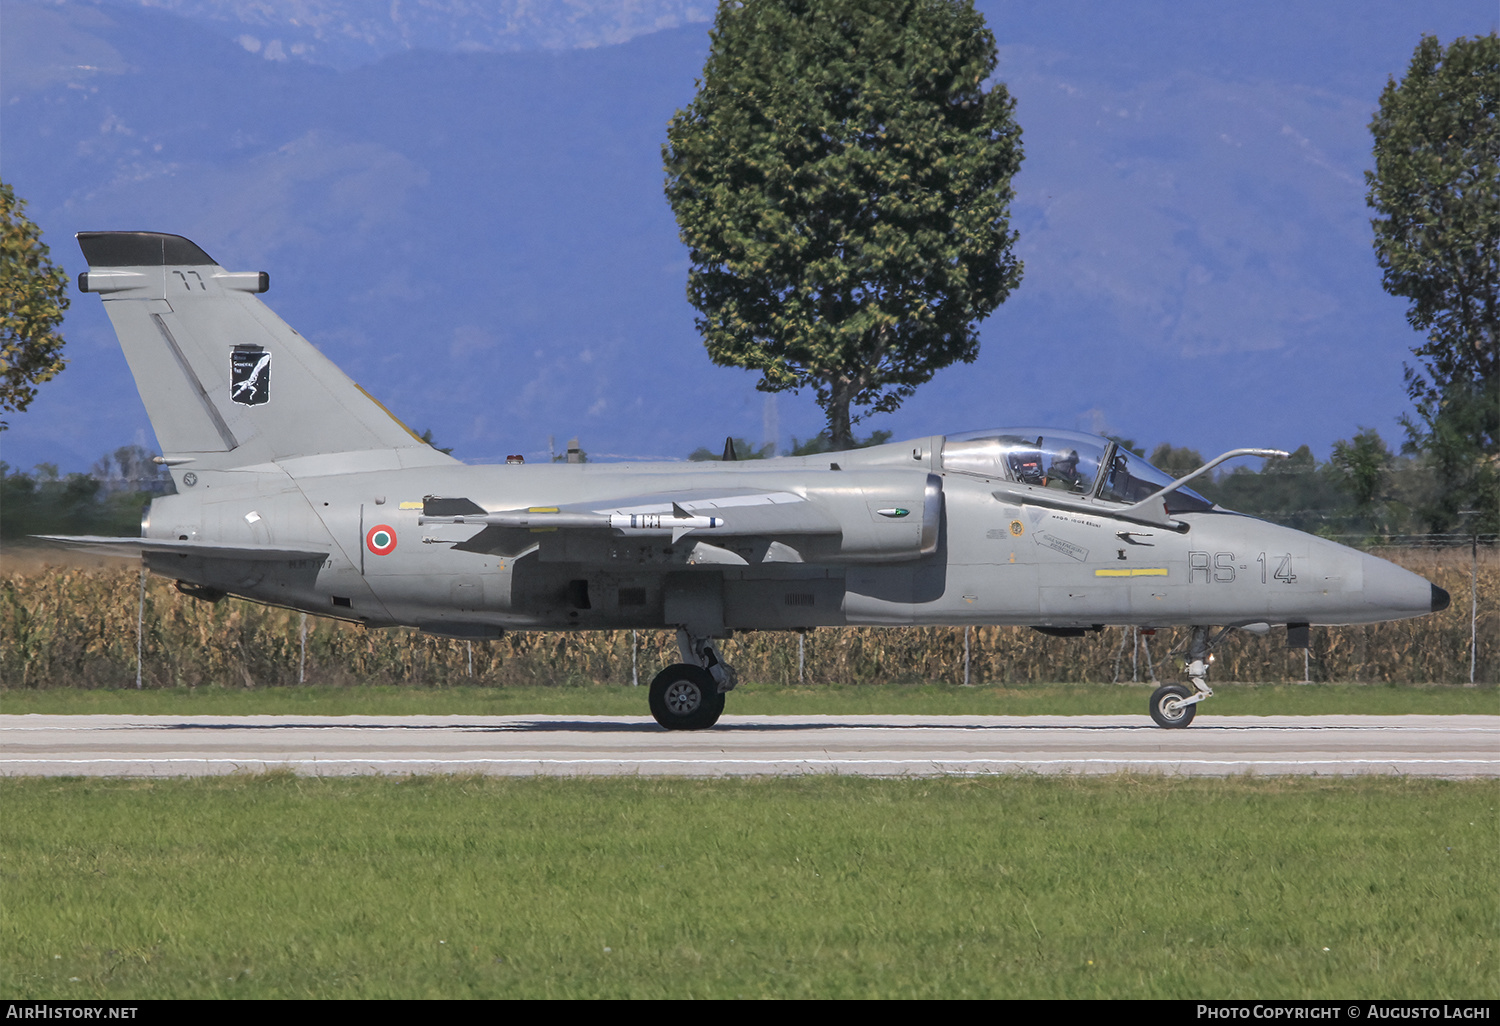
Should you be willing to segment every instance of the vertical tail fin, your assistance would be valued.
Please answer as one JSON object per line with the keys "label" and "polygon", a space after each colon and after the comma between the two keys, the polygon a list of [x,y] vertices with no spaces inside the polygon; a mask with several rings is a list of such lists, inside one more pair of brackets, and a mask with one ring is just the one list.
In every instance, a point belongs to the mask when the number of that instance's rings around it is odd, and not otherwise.
{"label": "vertical tail fin", "polygon": [[200,467],[226,469],[326,454],[389,451],[393,467],[457,462],[425,443],[256,298],[269,286],[265,272],[227,273],[194,243],[180,236],[146,232],[83,232],[76,236],[91,269],[79,278],[80,290],[101,294],[162,449],[168,460],[191,460]]}

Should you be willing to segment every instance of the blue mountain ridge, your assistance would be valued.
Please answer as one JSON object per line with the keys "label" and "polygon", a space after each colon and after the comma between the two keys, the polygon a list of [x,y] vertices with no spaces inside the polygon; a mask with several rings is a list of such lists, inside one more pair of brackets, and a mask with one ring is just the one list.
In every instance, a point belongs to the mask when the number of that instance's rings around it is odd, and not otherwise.
{"label": "blue mountain ridge", "polygon": [[[688,259],[663,196],[660,152],[668,117],[690,100],[708,48],[707,25],[688,25],[597,48],[505,53],[399,50],[343,70],[249,53],[227,26],[124,3],[48,5],[7,0],[0,58],[0,164],[70,274],[85,269],[70,234],[81,229],[145,228],[187,234],[230,269],[271,271],[270,305],[401,417],[468,459],[540,452],[577,434],[592,454],[679,457],[731,434],[760,439],[767,402],[748,373],[709,364],[683,293]],[[1109,7],[983,4],[1001,47],[1000,76],[1016,96],[1027,155],[1013,212],[1027,273],[1018,292],[985,324],[979,362],[941,372],[898,412],[868,421],[901,437],[1009,423],[1056,423],[1217,450],[1243,444],[1325,447],[1365,423],[1395,438],[1394,419],[1405,407],[1400,368],[1416,339],[1374,268],[1361,173],[1369,165],[1367,123],[1387,74],[1401,71],[1423,29],[1450,36],[1489,30],[1483,4],[1446,4],[1418,13],[1383,4],[1348,22],[1322,8],[1144,4],[1134,19]],[[13,467],[46,460],[77,470],[123,442],[155,443],[98,299],[76,295],[66,324],[70,365],[0,439]],[[810,396],[777,398],[781,442],[816,433],[822,420]]]}

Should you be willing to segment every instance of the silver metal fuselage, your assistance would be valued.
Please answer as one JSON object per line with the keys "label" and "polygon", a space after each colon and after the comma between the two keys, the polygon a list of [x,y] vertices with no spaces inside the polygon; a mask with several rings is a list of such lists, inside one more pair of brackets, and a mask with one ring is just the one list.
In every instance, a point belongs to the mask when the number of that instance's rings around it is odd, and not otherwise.
{"label": "silver metal fuselage", "polygon": [[102,297],[179,493],[155,501],[140,539],[48,536],[57,543],[98,551],[141,553],[149,567],[202,598],[227,593],[376,626],[404,625],[458,637],[493,637],[508,629],[680,628],[688,652],[706,672],[718,658],[700,642],[739,629],[801,629],[824,625],[1011,624],[1066,629],[1112,624],[1218,626],[1354,624],[1418,616],[1446,605],[1447,594],[1387,562],[1315,537],[1214,508],[1183,486],[1233,455],[1282,456],[1280,450],[1235,450],[1177,481],[1103,437],[1031,428],[937,436],[851,452],[747,462],[466,466],[426,444],[261,301],[269,274],[227,271],[189,239],[156,232],[82,232],[77,239],[90,267],[78,287]]}
{"label": "silver metal fuselage", "polygon": [[[1422,615],[1434,609],[1435,593],[1428,581],[1380,559],[1311,535],[1222,510],[1173,514],[1182,531],[1118,519],[1102,501],[1085,510],[1059,507],[1053,491],[942,469],[941,436],[853,452],[735,463],[671,463],[401,466],[393,453],[346,454],[320,468],[319,456],[227,470],[201,469],[179,494],[154,501],[144,537],[328,552],[327,558],[245,561],[158,552],[144,554],[153,572],[242,597],[381,627],[403,625],[458,637],[493,637],[503,630],[689,627],[700,634],[842,625],[1024,625],[1052,627],[1367,623]],[[462,496],[490,511],[584,504],[601,497],[694,494],[717,489],[790,493],[837,511],[840,535],[769,542],[692,530],[679,537],[538,529],[505,552],[455,548],[481,531],[477,525],[419,523],[428,496]],[[879,502],[920,495],[933,474],[942,484],[936,548],[922,555],[916,542],[921,525],[875,514]]]}

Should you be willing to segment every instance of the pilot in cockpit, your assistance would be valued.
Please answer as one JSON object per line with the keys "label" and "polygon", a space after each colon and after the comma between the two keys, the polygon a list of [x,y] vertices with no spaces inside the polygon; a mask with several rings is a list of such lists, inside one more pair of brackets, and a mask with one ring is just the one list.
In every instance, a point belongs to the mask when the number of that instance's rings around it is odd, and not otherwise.
{"label": "pilot in cockpit", "polygon": [[1079,454],[1076,449],[1069,449],[1060,454],[1050,467],[1045,482],[1047,486],[1068,491],[1077,491],[1083,478],[1078,470]]}

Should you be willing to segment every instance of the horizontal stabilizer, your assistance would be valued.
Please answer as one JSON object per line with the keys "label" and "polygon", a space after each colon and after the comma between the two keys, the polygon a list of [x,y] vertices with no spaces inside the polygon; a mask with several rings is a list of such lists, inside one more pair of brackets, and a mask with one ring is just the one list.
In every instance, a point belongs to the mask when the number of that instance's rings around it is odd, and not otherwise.
{"label": "horizontal stabilizer", "polygon": [[39,535],[31,537],[67,548],[99,555],[133,558],[149,553],[177,554],[205,558],[244,561],[285,561],[311,559],[322,560],[327,558],[329,550],[293,549],[281,546],[250,544],[226,545],[200,541],[98,536],[52,536]]}

